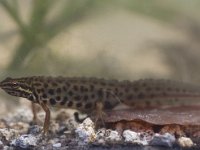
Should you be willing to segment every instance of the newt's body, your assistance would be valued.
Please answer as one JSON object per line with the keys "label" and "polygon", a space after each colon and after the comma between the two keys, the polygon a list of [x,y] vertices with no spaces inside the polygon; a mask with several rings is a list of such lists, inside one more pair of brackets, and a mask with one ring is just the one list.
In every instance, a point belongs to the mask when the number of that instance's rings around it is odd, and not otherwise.
{"label": "newt's body", "polygon": [[126,81],[108,80],[93,78],[75,78],[53,77],[34,76],[32,77],[19,78],[15,79],[7,78],[0,83],[0,87],[4,90],[9,94],[14,96],[23,97],[28,99],[34,103],[37,103],[42,106],[42,107],[46,113],[44,128],[45,132],[48,130],[50,115],[49,106],[52,106],[64,108],[73,108],[85,113],[91,113],[96,111],[101,118],[103,110],[109,109],[113,109],[119,104],[124,104],[131,107],[149,107],[171,105],[191,105],[200,102],[200,87],[194,86],[180,82],[176,82],[168,80],[157,80],[149,79],[134,81],[135,82]]}

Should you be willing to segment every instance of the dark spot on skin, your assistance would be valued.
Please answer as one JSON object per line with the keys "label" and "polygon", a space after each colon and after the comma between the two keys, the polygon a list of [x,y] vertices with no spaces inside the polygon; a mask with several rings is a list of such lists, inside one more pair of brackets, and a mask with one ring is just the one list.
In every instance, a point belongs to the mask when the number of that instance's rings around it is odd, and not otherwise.
{"label": "dark spot on skin", "polygon": [[130,106],[135,106],[135,102],[134,101],[130,101]]}
{"label": "dark spot on skin", "polygon": [[60,101],[61,99],[60,95],[59,97],[58,95],[56,98],[57,101]]}
{"label": "dark spot on skin", "polygon": [[85,109],[90,109],[92,107],[92,103],[88,103],[85,105]]}
{"label": "dark spot on skin", "polygon": [[44,88],[47,88],[48,86],[48,84],[46,83],[44,83]]}
{"label": "dark spot on skin", "polygon": [[161,94],[164,96],[168,95],[167,94],[165,91]]}
{"label": "dark spot on skin", "polygon": [[120,92],[119,95],[120,97],[123,96],[123,92]]}
{"label": "dark spot on skin", "polygon": [[89,91],[87,87],[81,86],[80,88],[81,92],[88,92]]}
{"label": "dark spot on skin", "polygon": [[104,108],[107,109],[112,109],[113,108],[112,104],[108,101],[105,101],[104,104]]}
{"label": "dark spot on skin", "polygon": [[73,88],[76,92],[77,91],[79,90],[77,85],[74,85]]}
{"label": "dark spot on skin", "polygon": [[83,100],[86,101],[88,100],[88,95],[84,95]]}
{"label": "dark spot on skin", "polygon": [[62,79],[58,79],[57,81],[58,83],[62,83],[64,81]]}
{"label": "dark spot on skin", "polygon": [[179,100],[176,98],[175,97],[174,102],[177,102]]}
{"label": "dark spot on skin", "polygon": [[41,89],[41,92],[44,93],[44,89]]}
{"label": "dark spot on skin", "polygon": [[64,104],[68,101],[68,97],[65,96],[63,100],[60,104],[61,105],[66,105]]}
{"label": "dark spot on skin", "polygon": [[151,91],[152,90],[149,86],[148,88],[147,86],[146,91]]}
{"label": "dark spot on skin", "polygon": [[146,96],[142,93],[139,93],[137,97],[139,98],[137,99],[142,99]]}
{"label": "dark spot on skin", "polygon": [[132,100],[133,99],[133,95],[131,94],[127,96],[128,101],[129,100]]}
{"label": "dark spot on skin", "polygon": [[110,92],[108,90],[106,93],[106,98],[109,98],[110,94]]}
{"label": "dark spot on skin", "polygon": [[103,97],[103,90],[101,89],[99,89],[97,93],[100,98]]}
{"label": "dark spot on skin", "polygon": [[73,96],[73,92],[71,91],[68,92],[69,96]]}
{"label": "dark spot on skin", "polygon": [[70,83],[66,82],[65,81],[65,85],[68,87],[70,87]]}
{"label": "dark spot on skin", "polygon": [[180,92],[180,89],[178,88],[174,89],[177,91],[175,92]]}
{"label": "dark spot on skin", "polygon": [[184,89],[181,91],[185,93],[187,91]]}
{"label": "dark spot on skin", "polygon": [[55,82],[52,82],[52,86],[54,86],[54,87],[59,85]]}
{"label": "dark spot on skin", "polygon": [[54,95],[54,90],[53,89],[49,89],[48,93],[51,95]]}
{"label": "dark spot on skin", "polygon": [[55,105],[56,103],[56,101],[52,98],[49,100],[51,105]]}
{"label": "dark spot on skin", "polygon": [[74,99],[77,101],[81,100],[81,97],[78,95],[76,95],[75,97],[74,95]]}
{"label": "dark spot on skin", "polygon": [[94,79],[93,84],[97,84],[97,81],[95,80]]}
{"label": "dark spot on skin", "polygon": [[156,95],[152,93],[151,95],[150,93],[150,98],[154,98],[155,96]]}
{"label": "dark spot on skin", "polygon": [[162,103],[158,100],[157,99],[156,103],[159,107],[161,104]]}
{"label": "dark spot on skin", "polygon": [[45,104],[47,104],[47,100],[45,100],[41,101]]}
{"label": "dark spot on skin", "polygon": [[63,86],[63,91],[65,91],[66,93],[67,90],[65,86]]}
{"label": "dark spot on skin", "polygon": [[78,108],[82,107],[82,103],[77,103],[76,106]]}
{"label": "dark spot on skin", "polygon": [[162,89],[159,87],[154,88],[157,90],[155,91],[160,91]]}
{"label": "dark spot on skin", "polygon": [[44,93],[42,97],[44,98],[47,98],[47,95],[45,94]]}
{"label": "dark spot on skin", "polygon": [[118,88],[115,88],[115,94],[119,93],[118,92]]}
{"label": "dark spot on skin", "polygon": [[57,88],[56,92],[59,93],[61,93],[61,88]]}
{"label": "dark spot on skin", "polygon": [[94,89],[94,85],[91,84],[90,87],[90,91],[93,91]]}
{"label": "dark spot on skin", "polygon": [[115,85],[112,83],[107,84],[112,87]]}
{"label": "dark spot on skin", "polygon": [[33,86],[41,86],[41,83],[37,82],[33,84],[35,85]]}
{"label": "dark spot on skin", "polygon": [[84,87],[85,86],[80,86],[80,91],[83,92],[88,92],[88,88]]}
{"label": "dark spot on skin", "polygon": [[83,92],[84,92],[84,86],[80,86],[80,91]]}
{"label": "dark spot on skin", "polygon": [[168,91],[172,91],[172,90],[169,86],[167,89]]}
{"label": "dark spot on skin", "polygon": [[99,83],[103,86],[105,86],[107,84],[104,82]]}
{"label": "dark spot on skin", "polygon": [[41,89],[37,89],[37,93],[40,93],[41,91]]}
{"label": "dark spot on skin", "polygon": [[128,93],[129,92],[129,88],[125,88],[125,92]]}
{"label": "dark spot on skin", "polygon": [[88,92],[88,88],[85,87],[84,90],[84,92]]}
{"label": "dark spot on skin", "polygon": [[38,81],[38,78],[33,79],[36,81]]}
{"label": "dark spot on skin", "polygon": [[142,86],[145,87],[148,85],[145,83],[143,83]]}
{"label": "dark spot on skin", "polygon": [[150,106],[151,105],[150,101],[145,101],[146,106]]}
{"label": "dark spot on skin", "polygon": [[92,93],[91,98],[94,99],[95,97],[94,93],[93,95]]}
{"label": "dark spot on skin", "polygon": [[74,102],[70,101],[69,100],[68,107],[72,107],[73,103]]}
{"label": "dark spot on skin", "polygon": [[134,87],[134,91],[137,92],[140,90],[136,87]]}

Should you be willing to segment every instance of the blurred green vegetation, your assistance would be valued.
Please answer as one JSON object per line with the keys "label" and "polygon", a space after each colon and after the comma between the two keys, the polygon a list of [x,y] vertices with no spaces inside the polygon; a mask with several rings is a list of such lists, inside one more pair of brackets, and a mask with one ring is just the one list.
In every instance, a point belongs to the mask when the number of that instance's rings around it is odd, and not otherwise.
{"label": "blurred green vegetation", "polygon": [[[0,4],[4,10],[15,23],[18,30],[17,34],[19,34],[21,39],[19,44],[15,49],[10,62],[7,67],[6,72],[13,75],[18,74],[47,74],[52,69],[59,74],[65,74],[69,71],[73,72],[74,65],[77,65],[76,69],[82,70],[83,74],[88,74],[85,72],[92,72],[93,75],[97,75],[104,73],[105,76],[111,77],[115,74],[120,74],[117,67],[117,63],[115,59],[111,60],[102,55],[92,60],[92,67],[90,62],[73,61],[77,58],[66,57],[65,61],[60,59],[54,54],[52,52],[48,45],[54,37],[70,28],[73,25],[96,12],[101,11],[105,9],[122,8],[129,10],[131,12],[146,16],[169,23],[175,21],[178,17],[187,16],[192,16],[193,12],[198,12],[200,2],[197,0],[190,1],[190,7],[196,9],[187,9],[188,5],[188,1],[174,0],[165,1],[155,0],[150,1],[132,0],[112,0],[108,1],[104,0],[37,0],[30,0],[30,16],[29,14],[26,22],[21,15],[23,7],[19,7],[21,4],[19,0],[0,0]],[[3,39],[3,35],[1,35],[1,39]],[[108,62],[111,66],[107,66]],[[192,14],[188,14],[189,11]],[[113,71],[112,68],[116,68]],[[57,10],[56,13],[53,11]]]}
{"label": "blurred green vegetation", "polygon": [[[71,0],[64,1],[50,0],[32,0],[32,8],[30,18],[28,19],[28,23],[24,23],[20,15],[19,10],[18,0],[1,0],[0,3],[9,15],[15,22],[18,27],[20,36],[21,36],[21,41],[19,45],[15,50],[12,60],[7,69],[10,72],[21,71],[23,68],[23,63],[33,50],[35,52],[38,50],[43,51],[41,50],[46,50],[45,46],[52,38],[61,32],[75,22],[81,19],[90,9],[95,4],[95,0],[75,0],[77,1]],[[63,6],[59,8],[61,8],[60,13],[55,16],[51,21],[47,21],[48,15],[51,11],[56,5],[56,3],[63,3]]]}

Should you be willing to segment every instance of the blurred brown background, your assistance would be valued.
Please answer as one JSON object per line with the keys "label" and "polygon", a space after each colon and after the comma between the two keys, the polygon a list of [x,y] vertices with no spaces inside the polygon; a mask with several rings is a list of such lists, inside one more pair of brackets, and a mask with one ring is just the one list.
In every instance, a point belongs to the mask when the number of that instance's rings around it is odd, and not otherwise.
{"label": "blurred brown background", "polygon": [[[8,76],[12,77],[31,76],[35,75],[90,76],[109,78],[134,80],[142,78],[168,78],[200,84],[200,78],[199,74],[200,66],[200,0],[194,0],[190,1],[184,0],[170,0],[166,1],[154,0],[150,1],[132,0],[42,0],[0,0],[0,7],[0,81]],[[0,94],[1,109],[0,114],[3,114],[12,108],[12,104],[17,102],[16,98],[7,95],[1,89]]]}

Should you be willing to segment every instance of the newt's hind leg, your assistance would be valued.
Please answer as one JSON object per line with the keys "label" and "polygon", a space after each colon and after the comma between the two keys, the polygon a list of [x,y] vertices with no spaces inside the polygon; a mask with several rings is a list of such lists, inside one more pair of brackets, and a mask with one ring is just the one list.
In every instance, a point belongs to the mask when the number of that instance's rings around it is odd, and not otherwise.
{"label": "newt's hind leg", "polygon": [[96,126],[98,121],[101,120],[102,125],[105,127],[104,117],[106,116],[106,113],[103,111],[104,107],[103,103],[100,101],[96,102],[95,106],[96,104],[95,117],[96,117],[95,122],[95,126]]}

